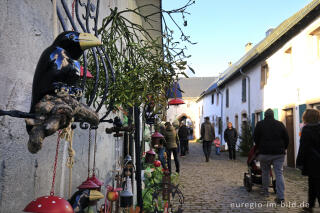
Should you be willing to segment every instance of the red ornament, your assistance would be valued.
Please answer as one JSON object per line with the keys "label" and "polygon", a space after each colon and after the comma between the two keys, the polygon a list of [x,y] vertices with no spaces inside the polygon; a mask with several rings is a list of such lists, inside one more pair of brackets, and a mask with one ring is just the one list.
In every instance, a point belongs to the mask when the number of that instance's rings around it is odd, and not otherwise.
{"label": "red ornament", "polygon": [[156,167],[160,167],[161,166],[161,162],[159,160],[155,160],[157,161],[154,161],[154,166]]}
{"label": "red ornament", "polygon": [[175,98],[171,100],[167,103],[170,105],[176,105],[185,104],[185,103],[182,99],[178,98]]}
{"label": "red ornament", "polygon": [[[80,76],[83,77],[84,73],[84,68],[82,65],[80,68]],[[86,77],[89,78],[93,78],[92,74],[88,71],[90,70],[87,70]]]}
{"label": "red ornament", "polygon": [[82,184],[77,187],[79,189],[98,189],[100,188],[97,184],[90,180],[90,178],[86,178],[88,179],[82,183]]}
{"label": "red ornament", "polygon": [[94,173],[93,176],[90,178],[88,179],[93,182],[100,187],[103,185],[103,181],[102,183],[98,178],[97,179]]}
{"label": "red ornament", "polygon": [[107,199],[110,201],[117,201],[119,197],[119,191],[122,191],[122,188],[114,188],[111,186],[107,186]]}
{"label": "red ornament", "polygon": [[46,196],[40,197],[35,200],[30,202],[25,208],[23,211],[25,212],[40,213],[74,213],[73,209],[69,202],[62,198],[57,196],[49,195],[51,196]]}

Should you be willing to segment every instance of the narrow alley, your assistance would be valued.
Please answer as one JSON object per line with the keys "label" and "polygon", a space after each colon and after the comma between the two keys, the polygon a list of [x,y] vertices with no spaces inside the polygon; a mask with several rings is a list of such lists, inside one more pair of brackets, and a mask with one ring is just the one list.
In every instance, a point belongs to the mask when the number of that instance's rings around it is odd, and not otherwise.
{"label": "narrow alley", "polygon": [[[260,193],[260,185],[254,185],[251,192],[247,192],[243,184],[243,174],[247,169],[245,157],[240,157],[235,161],[228,160],[228,152],[222,152],[220,156],[216,155],[213,148],[211,155],[211,160],[207,163],[205,162],[202,151],[202,144],[198,143],[190,143],[190,154],[180,158],[181,168],[181,175],[180,179],[181,189],[184,195],[185,201],[183,209],[185,213],[198,212],[204,213],[208,212],[301,212],[300,204],[303,207],[307,199],[307,179],[301,175],[298,170],[285,167],[284,171],[285,183],[285,202],[286,206],[276,206],[274,201],[275,195],[270,187],[270,197],[263,197]],[[318,207],[315,212],[320,210]]]}

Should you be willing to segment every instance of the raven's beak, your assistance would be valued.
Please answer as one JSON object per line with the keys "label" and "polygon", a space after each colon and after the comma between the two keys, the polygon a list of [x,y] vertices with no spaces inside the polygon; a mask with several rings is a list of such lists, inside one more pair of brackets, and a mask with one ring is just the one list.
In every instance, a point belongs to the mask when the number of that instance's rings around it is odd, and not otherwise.
{"label": "raven's beak", "polygon": [[101,41],[96,37],[93,35],[89,33],[80,33],[79,37],[79,41],[81,49],[84,50],[88,49],[89,48],[98,46],[102,45]]}
{"label": "raven's beak", "polygon": [[104,195],[100,192],[96,190],[90,190],[89,200],[91,201],[98,200],[104,198]]}

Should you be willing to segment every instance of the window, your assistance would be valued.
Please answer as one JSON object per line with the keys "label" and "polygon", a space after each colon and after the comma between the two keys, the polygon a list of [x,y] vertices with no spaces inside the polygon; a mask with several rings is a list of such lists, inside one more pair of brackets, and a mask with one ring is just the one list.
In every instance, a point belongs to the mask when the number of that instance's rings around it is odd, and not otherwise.
{"label": "window", "polygon": [[229,117],[226,117],[226,123],[227,125],[229,121]]}
{"label": "window", "polygon": [[311,48],[315,50],[313,51],[315,55],[319,58],[320,58],[320,27],[319,27],[317,28],[310,33],[311,37],[312,35],[313,43],[313,47],[315,48]]}
{"label": "window", "polygon": [[226,89],[226,106],[228,109],[229,105],[229,89]]}
{"label": "window", "polygon": [[235,115],[235,128],[237,131],[238,133],[239,129],[238,116],[239,115]]}
{"label": "window", "polygon": [[214,93],[212,93],[211,98],[211,103],[214,104]]}
{"label": "window", "polygon": [[246,78],[243,78],[242,81],[242,102],[246,102]]}
{"label": "window", "polygon": [[219,94],[217,94],[217,98],[216,105],[220,104],[219,103]]}
{"label": "window", "polygon": [[261,65],[261,80],[260,85],[262,89],[267,83],[267,80],[269,76],[269,68],[267,63],[265,63]]}

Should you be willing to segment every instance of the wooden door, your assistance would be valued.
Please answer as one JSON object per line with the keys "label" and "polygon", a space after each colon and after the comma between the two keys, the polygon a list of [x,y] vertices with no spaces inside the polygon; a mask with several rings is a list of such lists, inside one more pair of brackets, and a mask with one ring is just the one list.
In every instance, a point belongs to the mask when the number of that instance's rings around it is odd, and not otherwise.
{"label": "wooden door", "polygon": [[295,159],[294,142],[294,130],[293,113],[293,109],[288,109],[290,110],[286,110],[286,127],[288,132],[289,138],[289,143],[287,151],[287,165],[294,168],[295,166]]}

